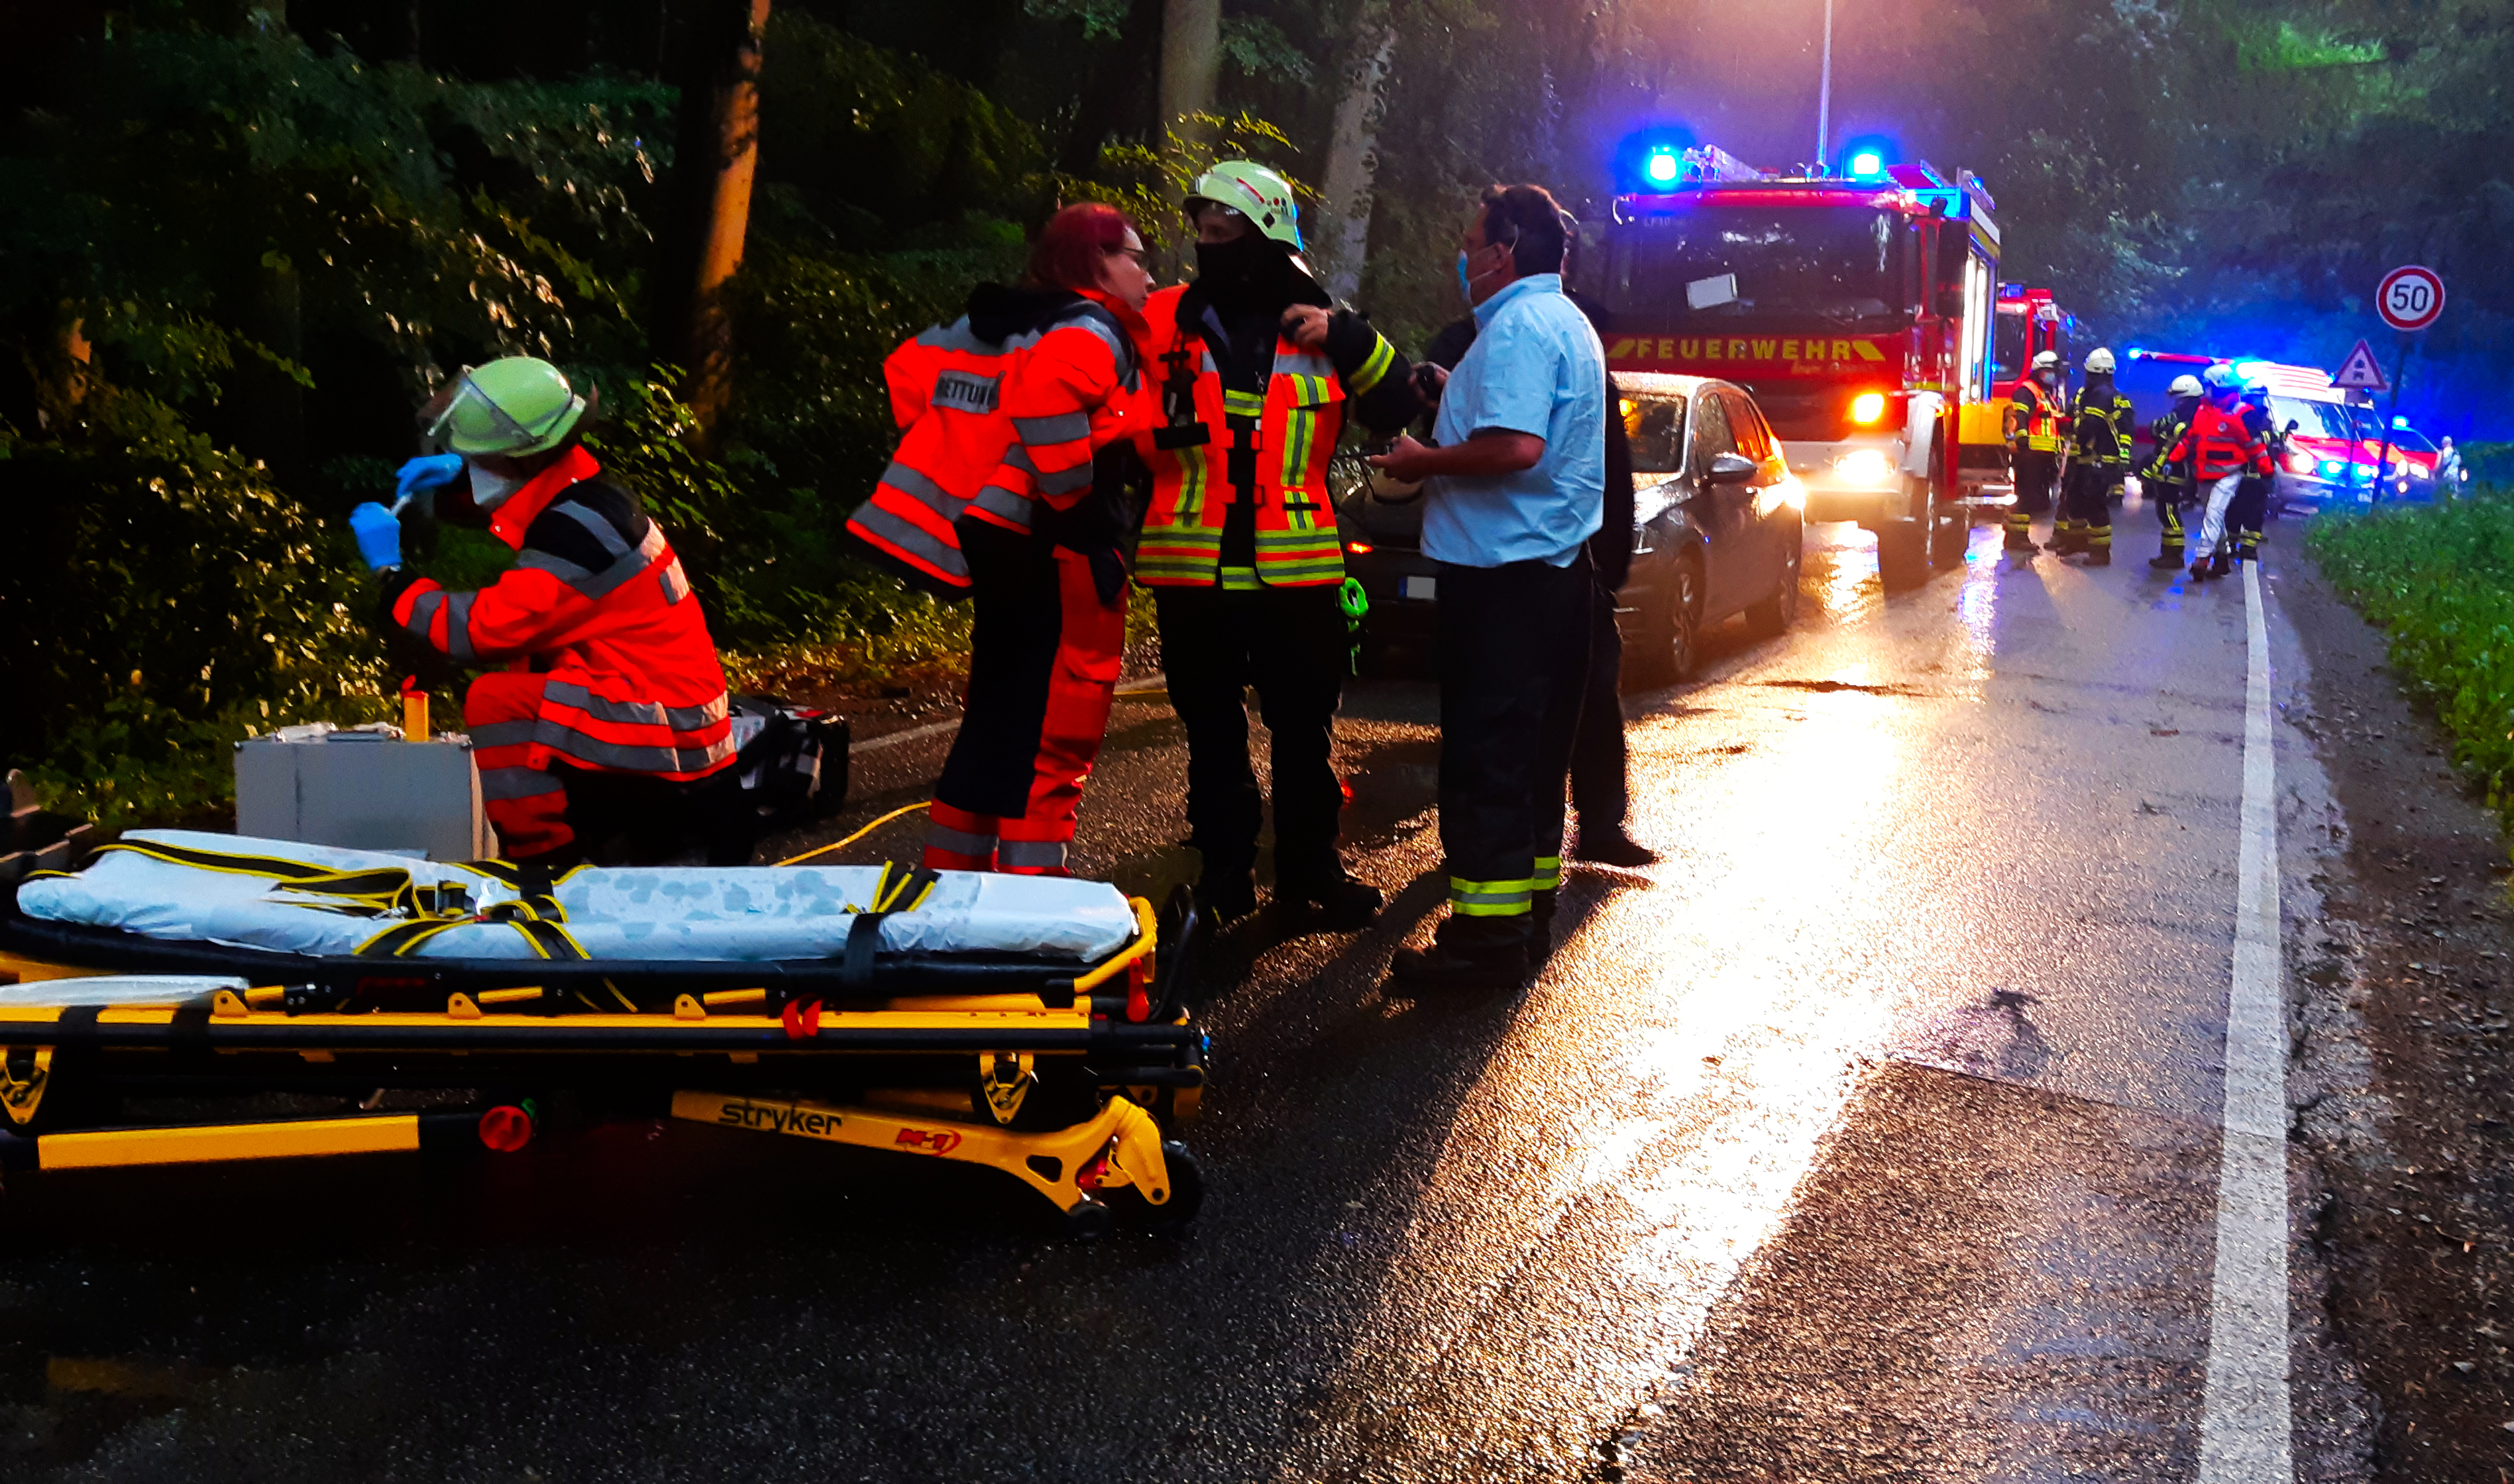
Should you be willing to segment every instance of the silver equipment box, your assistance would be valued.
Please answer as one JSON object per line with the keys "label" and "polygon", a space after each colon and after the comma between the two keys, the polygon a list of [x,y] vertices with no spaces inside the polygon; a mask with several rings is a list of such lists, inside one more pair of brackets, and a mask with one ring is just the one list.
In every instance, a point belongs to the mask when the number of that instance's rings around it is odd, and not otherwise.
{"label": "silver equipment box", "polygon": [[407,742],[391,727],[339,731],[320,723],[287,728],[235,744],[236,828],[240,835],[414,855],[440,861],[484,860],[497,856],[497,837],[485,821],[480,786],[467,737],[445,733],[424,742]]}

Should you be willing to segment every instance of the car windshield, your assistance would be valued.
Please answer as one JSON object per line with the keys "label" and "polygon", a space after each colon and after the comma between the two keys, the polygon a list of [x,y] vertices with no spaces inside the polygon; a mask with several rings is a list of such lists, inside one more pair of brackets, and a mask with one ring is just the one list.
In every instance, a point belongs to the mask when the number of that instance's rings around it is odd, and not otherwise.
{"label": "car windshield", "polygon": [[2433,453],[2437,451],[2435,445],[2421,433],[2413,428],[2394,428],[2391,434],[2391,439],[2396,448],[2417,453]]}
{"label": "car windshield", "polygon": [[1611,311],[1653,326],[1726,326],[1764,321],[1817,322],[1841,326],[1894,323],[1907,315],[1902,289],[1904,238],[1895,213],[1864,207],[1705,206],[1615,226],[1589,286]]}
{"label": "car windshield", "polygon": [[1681,399],[1668,400],[1624,398],[1620,406],[1630,445],[1635,474],[1681,472],[1684,440],[1684,402]]}
{"label": "car windshield", "polygon": [[2291,421],[2297,424],[2296,432],[2302,436],[2345,441],[2358,436],[2379,436],[2379,429],[2372,426],[2371,418],[2361,416],[2352,426],[2352,409],[2343,404],[2274,395],[2267,400],[2273,427],[2284,429]]}

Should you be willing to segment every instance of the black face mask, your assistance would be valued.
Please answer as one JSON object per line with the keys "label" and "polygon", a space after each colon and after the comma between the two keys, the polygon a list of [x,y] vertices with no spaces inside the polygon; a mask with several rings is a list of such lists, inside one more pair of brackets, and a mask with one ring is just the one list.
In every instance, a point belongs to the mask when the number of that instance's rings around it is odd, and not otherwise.
{"label": "black face mask", "polygon": [[1196,247],[1197,265],[1196,282],[1208,301],[1226,312],[1241,309],[1265,309],[1291,302],[1293,270],[1287,256],[1279,245],[1253,231],[1237,239],[1221,243],[1198,242]]}

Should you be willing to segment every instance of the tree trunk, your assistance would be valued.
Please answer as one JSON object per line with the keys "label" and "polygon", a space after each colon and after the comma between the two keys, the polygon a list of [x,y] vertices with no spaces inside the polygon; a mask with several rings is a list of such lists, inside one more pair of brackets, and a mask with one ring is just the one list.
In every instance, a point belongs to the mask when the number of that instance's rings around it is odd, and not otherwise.
{"label": "tree trunk", "polygon": [[1190,115],[1213,113],[1218,99],[1221,13],[1220,0],[1164,0],[1159,97],[1161,126],[1191,142],[1209,141],[1209,130],[1191,121]]}
{"label": "tree trunk", "polygon": [[1357,297],[1366,257],[1376,166],[1376,131],[1385,108],[1384,87],[1392,62],[1398,33],[1388,20],[1386,4],[1371,0],[1364,7],[1356,59],[1335,110],[1325,169],[1319,249],[1328,294],[1341,302]]}
{"label": "tree trunk", "polygon": [[702,194],[690,325],[687,399],[695,420],[701,453],[711,453],[731,393],[733,336],[723,289],[742,261],[757,153],[757,84],[763,40],[772,0],[745,0],[749,17],[718,60],[708,98],[707,156],[691,163],[706,174],[694,184]]}

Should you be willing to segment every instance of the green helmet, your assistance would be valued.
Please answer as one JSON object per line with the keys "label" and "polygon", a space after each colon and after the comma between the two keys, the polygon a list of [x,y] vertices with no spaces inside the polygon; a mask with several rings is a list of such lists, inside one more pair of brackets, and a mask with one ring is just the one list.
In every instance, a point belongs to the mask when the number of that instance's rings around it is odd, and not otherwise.
{"label": "green helmet", "polygon": [[1210,202],[1237,211],[1255,223],[1262,234],[1283,244],[1295,252],[1306,251],[1297,221],[1297,208],[1291,183],[1272,169],[1249,161],[1219,161],[1196,180],[1186,198],[1185,208],[1192,217],[1199,203]]}
{"label": "green helmet", "polygon": [[561,371],[546,361],[515,355],[463,371],[443,411],[433,421],[428,431],[452,452],[463,455],[526,456],[545,452],[565,442],[588,409],[588,399],[575,393]]}

